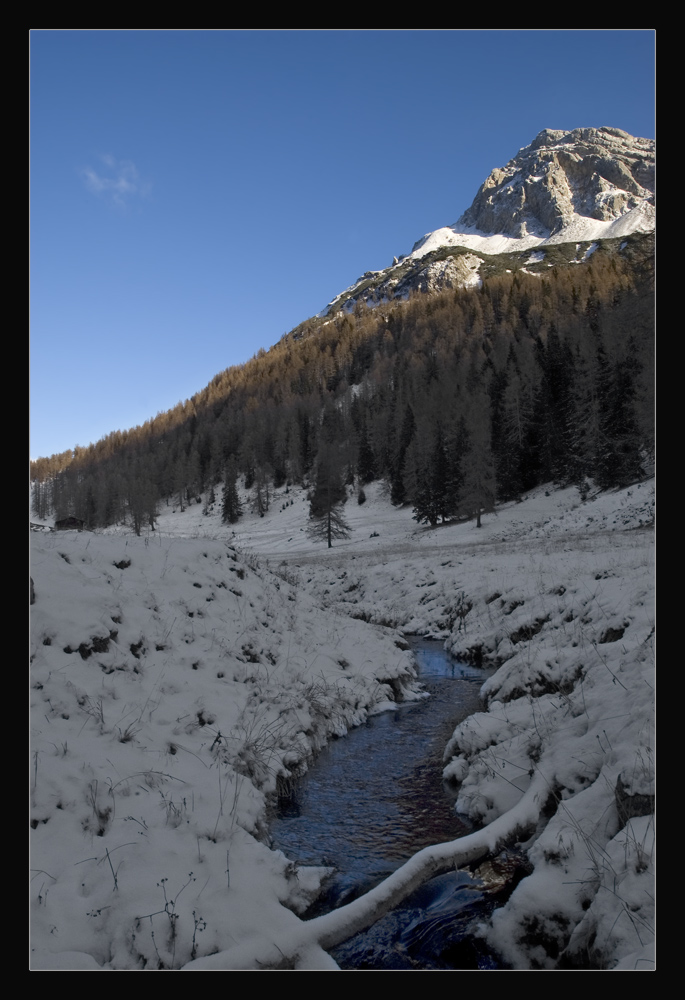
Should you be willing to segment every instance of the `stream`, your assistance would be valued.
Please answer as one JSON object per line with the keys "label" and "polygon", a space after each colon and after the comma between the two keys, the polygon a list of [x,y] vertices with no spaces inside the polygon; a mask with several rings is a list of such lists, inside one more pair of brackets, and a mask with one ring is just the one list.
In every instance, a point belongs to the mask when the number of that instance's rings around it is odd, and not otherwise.
{"label": "stream", "polygon": [[[491,672],[454,660],[436,640],[412,639],[421,683],[430,696],[378,715],[325,748],[289,798],[281,802],[270,828],[273,846],[299,865],[331,867],[335,872],[306,917],[329,911],[368,891],[423,847],[461,837],[472,829],[467,819],[454,813],[455,792],[442,783],[443,751],[457,724],[481,708],[479,689]],[[342,969],[414,970],[493,969],[499,966],[468,930],[473,923],[486,917],[503,900],[465,872],[450,872],[430,880],[382,920],[330,952]]]}

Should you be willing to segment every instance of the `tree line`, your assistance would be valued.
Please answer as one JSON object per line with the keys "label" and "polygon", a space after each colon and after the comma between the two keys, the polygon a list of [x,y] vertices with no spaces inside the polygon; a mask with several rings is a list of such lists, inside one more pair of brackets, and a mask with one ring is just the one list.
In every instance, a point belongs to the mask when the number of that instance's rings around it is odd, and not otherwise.
{"label": "tree line", "polygon": [[456,517],[475,517],[543,482],[582,484],[588,478],[604,489],[632,483],[648,470],[653,454],[653,280],[649,254],[623,256],[615,242],[606,242],[585,263],[551,268],[543,275],[520,271],[486,279],[480,288],[414,295],[409,299],[304,322],[270,349],[217,375],[201,393],[134,429],[112,433],[95,444],[32,462],[33,509],[36,516],[78,517],[92,528],[127,522],[137,531],[153,526],[161,505],[203,502],[224,482],[224,520],[232,523],[241,513],[235,483],[241,477],[257,512],[266,513],[275,491],[289,483],[308,484],[319,494],[326,478],[333,493],[343,484],[362,486],[376,479],[386,479],[393,504],[411,504],[417,522],[435,524]]}

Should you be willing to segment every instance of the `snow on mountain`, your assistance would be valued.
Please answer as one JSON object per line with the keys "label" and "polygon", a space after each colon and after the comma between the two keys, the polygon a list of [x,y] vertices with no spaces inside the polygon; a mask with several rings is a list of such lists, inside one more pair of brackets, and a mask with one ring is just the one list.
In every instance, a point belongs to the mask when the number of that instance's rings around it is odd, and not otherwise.
{"label": "snow on mountain", "polygon": [[[479,529],[469,521],[432,529],[416,525],[408,508],[393,508],[379,483],[368,486],[366,503],[345,507],[352,534],[329,551],[307,536],[307,493],[301,488],[275,492],[265,517],[249,511],[234,528],[222,524],[218,504],[162,511],[156,531],[137,538],[120,526],[103,532],[35,532],[32,537],[31,703],[32,968],[37,970],[248,969],[335,969],[327,950],[409,884],[421,866],[461,865],[518,837],[535,869],[479,931],[510,966],[519,969],[653,969],[653,510],[652,481],[611,492],[537,488],[517,503],[501,504]],[[444,778],[459,785],[458,807],[485,829],[414,856],[381,886],[330,915],[302,922],[298,917],[321,885],[327,869],[299,867],[265,845],[267,806],[328,739],[419,692],[400,630],[439,637],[454,654],[500,665],[483,689],[484,709],[457,728],[446,750]],[[612,128],[545,131],[487,179],[458,223],[427,235],[385,272],[369,272],[335,301],[338,308],[365,296],[373,301],[478,282],[482,256],[524,250],[519,266],[542,267],[545,246],[571,242],[579,264],[601,240],[650,231],[654,225],[654,143]]]}
{"label": "snow on mountain", "polygon": [[[473,254],[496,255],[556,244],[619,238],[635,233],[648,233],[655,229],[655,141],[634,137],[618,128],[602,127],[566,131],[545,129],[503,167],[494,169],[479,190],[470,208],[452,225],[428,233],[415,243],[410,253],[382,272],[368,272],[331,302],[326,311],[350,306],[361,298],[372,301],[405,297],[410,290],[432,291],[478,283],[479,260]],[[445,256],[445,250],[451,247],[470,250],[472,255]],[[440,261],[423,262],[431,254],[443,257]]]}
{"label": "snow on mountain", "polygon": [[[654,141],[636,138],[617,128],[577,128],[569,132],[545,129],[504,167],[493,170],[479,190],[471,206],[450,229],[454,237],[480,240],[499,236],[518,241],[511,249],[537,245],[624,235],[636,231],[648,231],[654,228]],[[479,243],[476,248],[486,252],[486,245]]]}

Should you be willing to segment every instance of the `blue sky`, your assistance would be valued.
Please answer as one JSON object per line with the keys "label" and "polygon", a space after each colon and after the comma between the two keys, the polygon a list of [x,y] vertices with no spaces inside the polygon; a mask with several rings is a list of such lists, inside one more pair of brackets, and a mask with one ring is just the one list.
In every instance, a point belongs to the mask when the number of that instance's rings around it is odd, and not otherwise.
{"label": "blue sky", "polygon": [[654,31],[401,31],[32,31],[31,41],[31,456],[38,457],[95,441],[112,430],[129,428],[201,390],[219,370],[244,362],[322,307],[365,271],[385,267],[427,232],[456,222],[491,169],[505,164],[542,129],[610,125],[640,136],[654,138]]}

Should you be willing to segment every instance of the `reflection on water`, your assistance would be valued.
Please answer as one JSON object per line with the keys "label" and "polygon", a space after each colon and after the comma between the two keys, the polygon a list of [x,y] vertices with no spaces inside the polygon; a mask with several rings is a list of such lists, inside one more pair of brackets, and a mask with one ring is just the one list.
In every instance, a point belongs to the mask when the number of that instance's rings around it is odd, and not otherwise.
{"label": "reflection on water", "polygon": [[[438,642],[416,639],[412,644],[419,667],[421,680],[430,697],[371,718],[368,723],[329,745],[280,809],[271,825],[272,845],[300,864],[333,866],[337,873],[313,912],[324,912],[368,890],[423,847],[461,837],[471,828],[454,813],[454,797],[442,783],[443,751],[457,723],[482,708],[478,691],[490,672],[452,660]],[[431,968],[488,967],[488,958],[470,959],[470,965],[455,957],[462,946],[459,926],[467,926],[486,905],[476,883],[464,873],[453,873],[433,879],[401,907],[370,930],[335,950],[334,955],[343,968]],[[435,953],[443,957],[435,960],[425,956]]]}
{"label": "reflection on water", "polygon": [[339,870],[367,875],[391,871],[422,847],[463,835],[469,829],[454,813],[454,800],[442,783],[443,750],[457,723],[480,708],[479,690],[487,675],[484,671],[453,661],[438,643],[417,639],[415,648],[421,679],[430,697],[371,718],[367,723],[330,744],[295,789],[291,799],[281,803],[280,812],[270,827],[274,844],[292,859],[304,864],[331,865]]}

